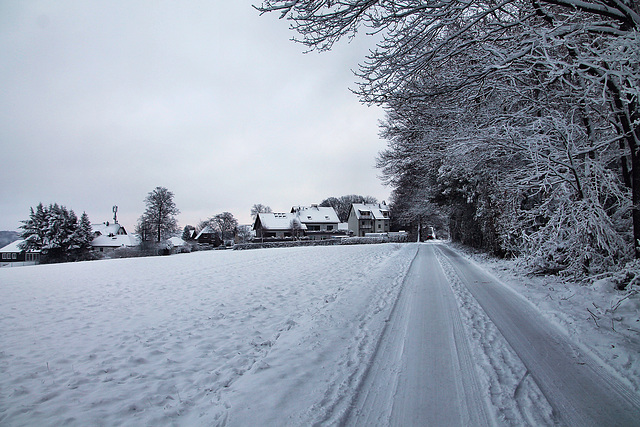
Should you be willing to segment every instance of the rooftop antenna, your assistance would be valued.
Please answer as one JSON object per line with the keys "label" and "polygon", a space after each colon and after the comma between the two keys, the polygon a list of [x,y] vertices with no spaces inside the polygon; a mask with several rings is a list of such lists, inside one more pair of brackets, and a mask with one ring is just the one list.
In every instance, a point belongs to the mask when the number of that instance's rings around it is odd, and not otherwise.
{"label": "rooftop antenna", "polygon": [[113,220],[114,218],[114,224],[117,224],[117,216],[118,206],[116,206],[114,205],[112,209],[112,210],[114,214]]}

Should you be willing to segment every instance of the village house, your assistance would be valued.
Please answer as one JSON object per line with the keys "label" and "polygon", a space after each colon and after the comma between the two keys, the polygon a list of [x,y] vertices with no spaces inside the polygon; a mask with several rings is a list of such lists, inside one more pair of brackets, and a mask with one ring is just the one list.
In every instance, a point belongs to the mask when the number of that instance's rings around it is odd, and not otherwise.
{"label": "village house", "polygon": [[[292,238],[294,233],[296,215],[292,213],[258,213],[254,222],[253,229],[254,230],[256,239],[279,239]],[[304,231],[304,227],[301,223],[298,230],[302,232]]]}
{"label": "village house", "polygon": [[92,224],[92,230],[94,238],[91,243],[92,249],[101,252],[108,252],[123,247],[134,247],[139,245],[141,243],[137,235],[129,235],[124,227],[117,220],[117,206],[114,206],[113,210],[114,214],[113,224],[108,221],[98,224]]}
{"label": "village house", "polygon": [[222,241],[220,237],[218,232],[211,227],[207,225],[198,233],[195,239],[199,244],[210,245],[217,247],[221,245]]}
{"label": "village house", "polygon": [[331,207],[321,207],[317,205],[313,205],[309,207],[297,206],[292,207],[291,211],[287,213],[259,213],[256,217],[253,227],[256,239],[282,239],[303,237],[312,240],[325,240],[345,231],[339,229],[339,220],[335,210]]}
{"label": "village house", "polygon": [[25,250],[20,248],[20,244],[24,242],[24,240],[17,240],[7,245],[0,249],[0,266],[13,265],[32,265],[40,263],[40,250]]}
{"label": "village house", "polygon": [[295,214],[297,218],[304,227],[305,231],[304,235],[313,240],[323,240],[331,237],[335,235],[339,232],[339,219],[333,207],[321,207],[315,204],[310,207],[304,207],[298,206],[292,208],[291,213]]}
{"label": "village house", "polygon": [[370,233],[388,233],[390,230],[390,212],[388,207],[384,202],[381,204],[352,204],[349,214],[348,220],[349,230],[356,236],[363,237]]}

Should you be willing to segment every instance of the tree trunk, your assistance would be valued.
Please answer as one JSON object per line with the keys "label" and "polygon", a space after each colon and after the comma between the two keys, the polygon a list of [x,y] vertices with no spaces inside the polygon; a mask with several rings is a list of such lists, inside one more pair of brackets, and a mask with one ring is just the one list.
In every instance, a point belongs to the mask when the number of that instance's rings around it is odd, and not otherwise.
{"label": "tree trunk", "polygon": [[[634,257],[640,260],[640,153],[638,153],[640,137],[640,128],[635,123],[638,119],[640,115],[637,103],[632,101],[625,104],[621,97],[621,92],[616,84],[612,80],[608,80],[607,87],[611,93],[613,102],[616,112],[616,117],[623,132],[625,141],[630,153],[631,167],[630,175],[631,179],[632,203],[632,216]],[[625,171],[623,165],[623,175]]]}

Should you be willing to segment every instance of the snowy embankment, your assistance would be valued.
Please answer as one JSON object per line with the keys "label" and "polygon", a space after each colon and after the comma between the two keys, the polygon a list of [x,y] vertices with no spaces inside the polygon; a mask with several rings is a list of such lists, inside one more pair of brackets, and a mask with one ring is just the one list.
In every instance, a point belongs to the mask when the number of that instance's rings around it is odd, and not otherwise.
{"label": "snowy embankment", "polygon": [[6,269],[0,269],[0,425],[155,425],[164,424],[201,425],[229,424],[304,425],[327,420],[350,404],[350,392],[362,377],[416,249],[416,245],[386,244],[382,245],[294,248],[242,252],[234,251],[203,252],[166,257],[114,260]]}

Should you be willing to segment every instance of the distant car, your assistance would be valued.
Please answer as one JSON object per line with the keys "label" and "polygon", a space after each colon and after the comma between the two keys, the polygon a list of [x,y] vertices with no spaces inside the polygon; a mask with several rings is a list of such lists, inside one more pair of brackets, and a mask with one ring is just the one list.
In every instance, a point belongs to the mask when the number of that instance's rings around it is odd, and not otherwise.
{"label": "distant car", "polygon": [[435,231],[433,227],[430,226],[426,228],[426,232],[424,236],[424,240],[429,240],[436,239],[436,236]]}

